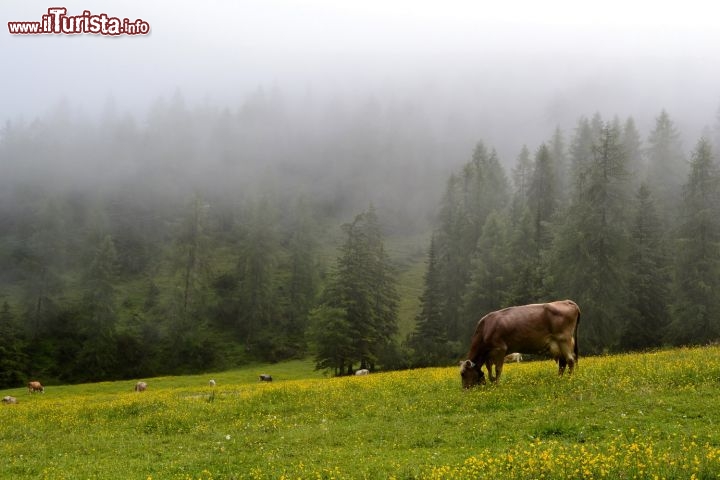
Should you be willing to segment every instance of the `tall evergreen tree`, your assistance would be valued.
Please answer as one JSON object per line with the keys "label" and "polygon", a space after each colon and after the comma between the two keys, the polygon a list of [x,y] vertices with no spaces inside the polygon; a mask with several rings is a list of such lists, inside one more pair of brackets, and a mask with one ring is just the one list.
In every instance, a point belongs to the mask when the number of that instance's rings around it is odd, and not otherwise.
{"label": "tall evergreen tree", "polygon": [[303,201],[295,206],[293,217],[293,223],[288,241],[287,278],[283,281],[284,301],[281,328],[276,337],[280,343],[284,345],[282,354],[285,358],[302,355],[305,351],[305,331],[308,325],[308,314],[315,304],[319,285],[319,268],[317,258],[317,242],[315,234],[315,225],[307,206]]}
{"label": "tall evergreen tree", "polygon": [[593,148],[593,156],[586,168],[582,181],[576,183],[576,194],[565,217],[565,223],[557,230],[552,277],[552,281],[556,295],[575,299],[583,308],[584,318],[583,337],[587,339],[584,343],[590,351],[611,350],[618,347],[625,314],[626,277],[627,239],[625,210],[627,202],[627,177],[625,169],[625,155],[620,142],[620,131],[607,124],[602,130],[598,141]]}
{"label": "tall evergreen tree", "polygon": [[516,164],[512,171],[512,176],[514,191],[514,195],[518,202],[524,202],[528,194],[533,167],[533,163],[531,159],[529,149],[524,144],[516,160]]}
{"label": "tall evergreen tree", "polygon": [[[325,294],[323,305],[332,309],[339,309],[345,316],[337,315],[337,310],[320,310],[322,319],[330,319],[337,324],[347,323],[348,335],[353,340],[345,352],[343,369],[350,373],[355,365],[359,363],[360,368],[374,368],[378,361],[382,352],[393,342],[397,327],[397,307],[398,297],[395,284],[395,274],[383,245],[382,232],[374,209],[372,205],[367,211],[356,216],[352,223],[344,225],[343,229],[347,237],[337,261],[336,269]],[[316,358],[319,369],[327,364],[319,351]],[[325,344],[327,339],[315,337],[316,344]],[[336,335],[333,331],[326,335]]]}
{"label": "tall evergreen tree", "polygon": [[687,168],[685,162],[680,139],[680,134],[666,111],[662,110],[656,121],[655,127],[648,138],[647,159],[648,185],[656,194],[661,219],[667,227],[673,224],[677,215],[677,207],[680,203],[683,182],[687,175]]}
{"label": "tall evergreen tree", "polygon": [[678,232],[677,251],[674,288],[675,298],[669,339],[675,344],[700,343],[720,339],[720,297],[716,294],[720,286],[720,174],[717,164],[714,160],[710,142],[701,137],[692,155],[688,179],[683,189],[682,219]]}
{"label": "tall evergreen tree", "polygon": [[554,169],[555,164],[547,146],[543,144],[537,151],[529,184],[528,193],[523,210],[513,214],[516,218],[511,225],[514,230],[509,239],[511,253],[508,257],[513,273],[512,285],[509,290],[509,304],[532,303],[545,296],[544,280],[546,276],[545,270],[546,256],[552,245],[553,218],[559,203],[559,197],[556,190],[558,186]]}
{"label": "tall evergreen tree", "polygon": [[268,200],[262,200],[252,208],[248,215],[244,230],[245,234],[241,242],[240,258],[237,269],[238,275],[238,292],[239,302],[237,314],[238,330],[243,339],[246,349],[262,355],[269,355],[271,360],[276,360],[268,349],[267,341],[276,329],[275,323],[278,311],[277,283],[276,270],[279,252],[279,243],[274,210]]}
{"label": "tall evergreen tree", "polygon": [[664,244],[663,230],[649,188],[643,183],[636,194],[636,207],[630,230],[631,240],[628,267],[629,276],[628,281],[629,307],[622,339],[622,347],[628,349],[639,349],[657,346],[662,344],[669,319],[668,301],[669,269],[669,261]]}
{"label": "tall evergreen tree", "polygon": [[584,117],[579,120],[569,149],[570,151],[569,182],[568,189],[571,193],[570,202],[578,202],[581,194],[587,187],[587,179],[590,172],[592,163],[594,159],[594,148],[599,138],[594,132],[588,119]]}
{"label": "tall evergreen tree", "polygon": [[505,216],[499,212],[495,211],[488,216],[478,243],[472,262],[472,272],[471,279],[463,299],[464,303],[463,327],[465,343],[472,333],[476,323],[484,314],[503,307],[508,297],[508,289],[511,281],[508,266],[508,236]]}
{"label": "tall evergreen tree", "polygon": [[447,327],[449,340],[465,342],[467,337],[467,314],[463,307],[466,295],[466,289],[471,277],[473,258],[476,254],[479,239],[488,218],[493,212],[505,209],[509,199],[509,187],[507,177],[494,150],[489,151],[482,143],[478,143],[469,162],[463,166],[461,175],[451,176],[443,201],[440,214],[440,226],[437,237],[438,265],[442,282],[442,289],[446,297],[443,310],[444,323]]}
{"label": "tall evergreen tree", "polygon": [[427,267],[424,277],[424,285],[423,292],[420,298],[420,310],[415,319],[415,327],[408,340],[408,344],[413,351],[412,365],[418,367],[441,365],[449,359],[452,350],[448,343],[447,330],[443,322],[442,314],[444,299],[442,291],[441,279],[439,275],[436,241],[433,235],[428,252]]}
{"label": "tall evergreen tree", "polygon": [[564,205],[569,196],[569,187],[570,183],[569,176],[569,168],[565,140],[562,130],[558,126],[554,132],[552,137],[548,145],[549,152],[552,159],[553,167],[555,174],[556,188],[559,205]]}
{"label": "tall evergreen tree", "polygon": [[24,350],[25,343],[23,338],[21,329],[18,325],[7,301],[4,301],[0,309],[0,388],[9,388],[21,386],[26,377],[26,363],[27,359]]}
{"label": "tall evergreen tree", "polygon": [[83,307],[86,317],[83,323],[83,329],[84,343],[79,353],[75,369],[77,377],[87,380],[98,380],[112,377],[118,363],[116,344],[116,326],[117,320],[116,293],[114,284],[117,256],[112,237],[105,235],[97,246],[84,277],[85,294],[83,298]]}
{"label": "tall evergreen tree", "polygon": [[645,177],[645,167],[643,159],[642,146],[642,140],[640,134],[637,129],[634,119],[629,116],[622,127],[621,141],[626,157],[626,169],[633,185],[639,185]]}

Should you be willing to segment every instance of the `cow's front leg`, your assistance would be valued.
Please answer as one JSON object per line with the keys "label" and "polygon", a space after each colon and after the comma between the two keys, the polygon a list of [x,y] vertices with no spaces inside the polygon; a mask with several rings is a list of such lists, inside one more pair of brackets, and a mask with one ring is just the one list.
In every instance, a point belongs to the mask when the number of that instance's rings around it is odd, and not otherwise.
{"label": "cow's front leg", "polygon": [[489,367],[488,365],[488,370],[490,370],[490,365],[494,365],[495,369],[495,374],[493,377],[491,374],[491,381],[497,384],[502,371],[504,359],[506,353],[506,349],[494,349],[488,357]]}
{"label": "cow's front leg", "polygon": [[488,358],[485,363],[485,366],[488,372],[488,376],[489,380],[492,384],[496,382],[495,376],[493,374],[493,368],[492,370],[493,364],[492,359]]}
{"label": "cow's front leg", "polygon": [[498,382],[502,372],[504,363],[504,359],[501,357],[497,363],[495,365],[496,374],[495,381],[496,385]]}

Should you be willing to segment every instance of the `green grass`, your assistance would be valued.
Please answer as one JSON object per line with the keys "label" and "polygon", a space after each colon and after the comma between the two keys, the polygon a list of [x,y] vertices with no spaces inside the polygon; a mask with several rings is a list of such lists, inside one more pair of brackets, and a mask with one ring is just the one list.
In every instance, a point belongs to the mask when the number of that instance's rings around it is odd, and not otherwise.
{"label": "green grass", "polygon": [[[654,478],[719,478],[720,466],[720,346],[581,359],[574,377],[558,378],[550,361],[506,365],[501,384],[462,391],[456,367],[371,374],[366,377],[324,378],[307,362],[261,365],[214,374],[148,379],[149,390],[140,394],[131,391],[134,382],[109,382],[71,386],[48,386],[45,394],[31,395],[21,389],[1,391],[0,395],[16,395],[20,404],[0,407],[0,478],[194,479],[225,478]],[[258,373],[271,373],[276,381],[270,384],[257,381]],[[214,397],[206,381],[217,379]]]}

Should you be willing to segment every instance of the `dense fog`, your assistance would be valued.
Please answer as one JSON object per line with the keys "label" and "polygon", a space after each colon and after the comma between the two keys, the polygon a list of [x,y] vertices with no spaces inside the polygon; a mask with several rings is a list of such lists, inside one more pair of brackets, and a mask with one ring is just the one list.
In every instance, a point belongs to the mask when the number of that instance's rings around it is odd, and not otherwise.
{"label": "dense fog", "polygon": [[[15,21],[54,25],[54,6],[14,0],[3,4],[0,95],[0,321],[9,345],[24,357],[0,383],[12,385],[27,373],[42,373],[60,382],[228,367],[240,362],[306,356],[320,343],[311,333],[330,331],[342,308],[336,275],[356,236],[373,245],[365,251],[384,282],[367,281],[367,291],[391,292],[381,313],[357,314],[356,333],[367,315],[383,318],[385,366],[407,366],[404,340],[417,321],[428,245],[417,245],[438,233],[437,249],[453,260],[442,276],[457,304],[438,321],[454,326],[438,354],[438,364],[461,352],[476,312],[547,295],[574,295],[560,281],[548,288],[541,263],[569,248],[555,232],[582,224],[583,216],[566,213],[596,206],[581,202],[586,180],[602,159],[624,165],[617,179],[624,203],[633,201],[638,185],[648,179],[658,195],[664,249],[688,239],[677,234],[692,208],[680,194],[693,185],[691,161],[713,173],[712,152],[720,149],[720,32],[704,2],[667,3],[610,1],[592,6],[567,0],[548,2],[397,1],[334,2],[329,0],[214,1],[189,5],[166,2],[71,0],[61,6],[80,23],[115,17],[149,25],[148,35],[12,34]],[[538,219],[534,263],[524,278],[505,261],[502,280],[477,278],[477,259],[510,241],[532,199],[524,198],[516,178],[538,169],[547,160],[554,190],[538,195],[553,204],[552,214]],[[593,352],[685,341],[677,335],[627,345],[605,333],[632,308],[624,299],[609,313],[596,306]],[[628,273],[631,221],[618,219],[617,269]],[[334,363],[336,373],[376,362],[379,352]],[[410,280],[395,292],[391,270]],[[125,355],[136,359],[136,370],[115,363]],[[393,238],[392,259],[386,257],[383,234]],[[472,286],[482,308],[461,295]],[[40,338],[46,342],[35,352],[27,346]],[[493,203],[484,197],[495,189],[502,190]],[[576,295],[592,304],[592,291]],[[683,305],[679,293],[667,308]],[[663,276],[663,288],[676,287]],[[508,236],[491,236],[505,228]]]}

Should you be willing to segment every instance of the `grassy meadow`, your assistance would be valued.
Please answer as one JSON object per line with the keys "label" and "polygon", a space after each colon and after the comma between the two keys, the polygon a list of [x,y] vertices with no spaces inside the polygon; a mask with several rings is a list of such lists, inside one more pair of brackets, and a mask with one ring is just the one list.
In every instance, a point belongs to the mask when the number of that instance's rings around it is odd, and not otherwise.
{"label": "grassy meadow", "polygon": [[[153,479],[370,478],[487,479],[592,478],[720,478],[720,346],[581,359],[574,377],[557,378],[553,362],[545,361],[506,365],[501,384],[462,391],[456,367],[371,374],[365,377],[325,378],[307,361],[253,366],[233,371],[206,375],[144,379],[150,385],[145,393],[132,392],[134,382],[127,381],[69,386],[47,386],[45,394],[30,395],[25,388],[0,391],[18,398],[18,405],[0,405],[0,478],[91,479]],[[272,373],[274,383],[259,383],[258,373]],[[218,381],[214,390],[207,385],[210,377]]]}

